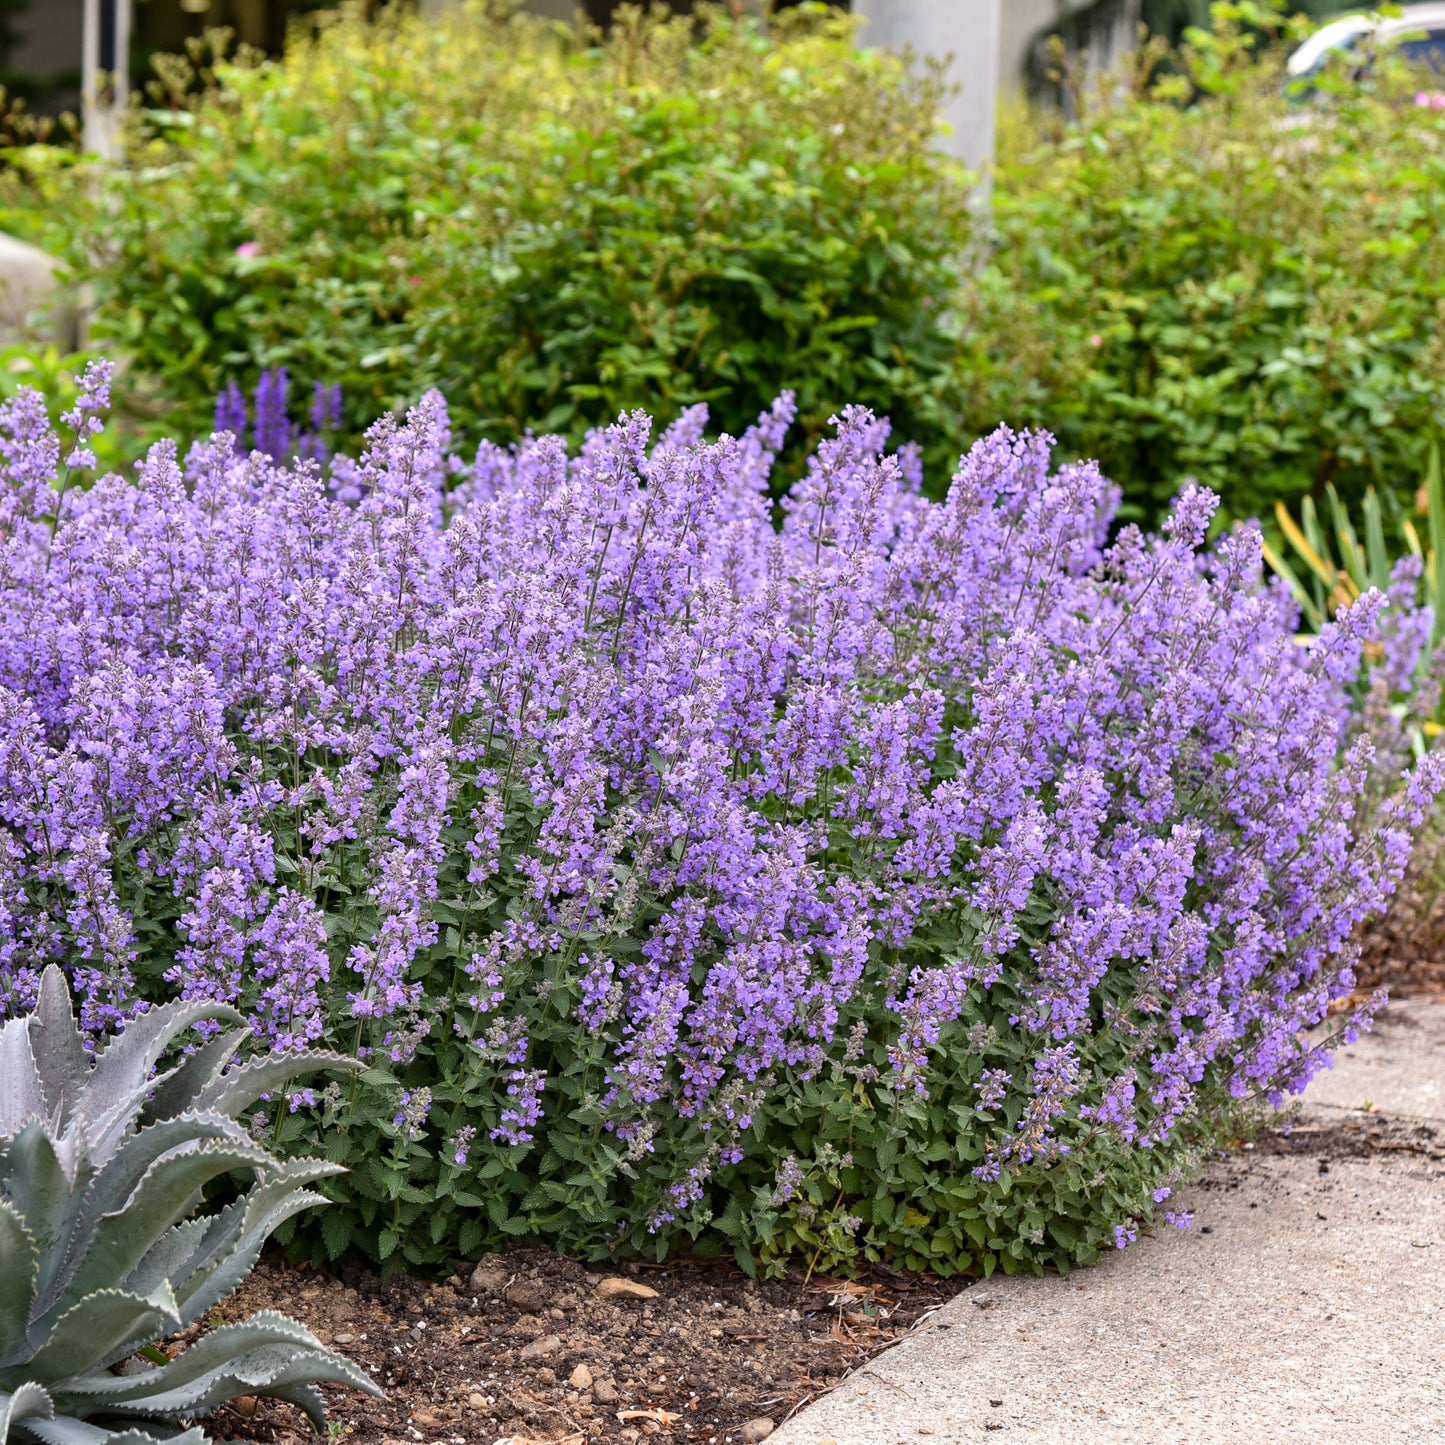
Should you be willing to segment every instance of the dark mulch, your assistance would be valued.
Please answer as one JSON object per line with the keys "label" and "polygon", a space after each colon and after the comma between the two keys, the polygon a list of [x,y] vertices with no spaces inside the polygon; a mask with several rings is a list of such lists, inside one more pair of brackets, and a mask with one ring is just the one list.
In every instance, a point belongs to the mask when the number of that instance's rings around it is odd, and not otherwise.
{"label": "dark mulch", "polygon": [[1363,1119],[1346,1119],[1340,1122],[1297,1124],[1287,1130],[1273,1130],[1262,1133],[1253,1141],[1253,1150],[1260,1154],[1317,1156],[1322,1170],[1336,1160],[1377,1158],[1383,1156],[1411,1156],[1433,1162],[1445,1161],[1445,1128],[1418,1121],[1369,1116]]}
{"label": "dark mulch", "polygon": [[[400,1277],[384,1285],[370,1271],[345,1266],[338,1278],[297,1271],[270,1257],[220,1312],[229,1321],[263,1308],[282,1308],[367,1369],[388,1391],[385,1403],[343,1391],[328,1392],[334,1415],[357,1445],[403,1445],[408,1442],[485,1445],[501,1440],[579,1444],[602,1441],[741,1442],[743,1424],[765,1418],[779,1423],[902,1335],[967,1283],[879,1270],[855,1282],[798,1274],[780,1282],[751,1281],[732,1265],[709,1262],[624,1267],[611,1277],[656,1290],[656,1298],[603,1300],[597,1290],[607,1275],[541,1249],[527,1247],[488,1261],[443,1285]],[[292,1445],[308,1433],[304,1419],[287,1405],[246,1400],[214,1418],[211,1434]],[[761,1438],[761,1425],[752,1425],[748,1438]]]}
{"label": "dark mulch", "polygon": [[1439,870],[1431,867],[1423,876],[1407,876],[1387,915],[1370,925],[1361,938],[1362,954],[1356,970],[1358,991],[1366,995],[1383,986],[1395,997],[1445,997],[1445,893],[1432,880]]}

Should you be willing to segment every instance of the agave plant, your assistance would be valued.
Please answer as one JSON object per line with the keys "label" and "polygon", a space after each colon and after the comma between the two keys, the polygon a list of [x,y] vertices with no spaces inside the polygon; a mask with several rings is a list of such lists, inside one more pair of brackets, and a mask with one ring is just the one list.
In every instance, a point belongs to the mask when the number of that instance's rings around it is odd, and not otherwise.
{"label": "agave plant", "polygon": [[[218,1032],[170,1067],[155,1068],[178,1035],[198,1022],[240,1023],[235,1011],[208,1001],[179,1002],[144,1013],[92,1055],[76,1025],[64,976],[52,966],[43,977],[35,1013],[0,1027],[0,1445],[12,1439],[48,1445],[149,1445],[161,1438],[202,1445],[207,1436],[191,1422],[239,1395],[267,1395],[299,1405],[319,1430],[325,1426],[325,1406],[314,1386],[329,1381],[381,1393],[357,1365],[327,1349],[299,1323],[270,1311],[218,1328],[167,1360],[154,1343],[198,1321],[245,1278],[270,1232],[293,1214],[325,1199],[304,1187],[338,1169],[312,1158],[282,1162],[255,1141],[237,1119],[238,1113],[296,1074],[351,1064],[332,1054],[300,1050],[233,1065],[244,1031]],[[250,1191],[218,1209],[197,1213],[204,1185],[235,1170],[252,1175]]]}

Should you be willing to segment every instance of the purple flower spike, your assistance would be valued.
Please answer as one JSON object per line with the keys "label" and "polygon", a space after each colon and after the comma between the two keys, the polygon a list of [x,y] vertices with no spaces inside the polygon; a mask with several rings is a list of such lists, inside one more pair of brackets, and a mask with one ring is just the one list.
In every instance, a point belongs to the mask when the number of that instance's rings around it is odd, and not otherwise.
{"label": "purple flower spike", "polygon": [[249,413],[244,394],[236,381],[232,379],[218,396],[215,409],[214,430],[218,432],[228,432],[234,437],[237,454],[244,454],[249,427]]}
{"label": "purple flower spike", "polygon": [[[1053,466],[1048,436],[1001,429],[964,455],[943,502],[925,499],[917,459],[866,409],[845,408],[775,513],[769,474],[795,408],[786,396],[745,435],[709,440],[701,407],[662,430],[637,413],[591,435],[577,454],[545,436],[457,461],[440,396],[373,425],[358,456],[312,465],[340,423],[340,391],[315,387],[305,437],[287,419],[287,372],[274,369],[256,387],[254,453],[158,443],[131,477],[61,486],[105,405],[106,373],[87,371],[64,445],[33,391],[0,404],[0,1017],[26,1008],[52,959],[70,973],[92,1038],[167,996],[221,998],[247,1013],[258,1048],[358,1051],[375,1068],[351,1090],[291,1093],[291,1133],[359,1111],[353,1146],[477,1175],[489,1199],[551,1221],[577,1189],[614,1222],[695,1237],[724,1192],[753,1199],[770,1237],[834,1238],[840,1251],[894,1248],[861,1142],[855,1164],[815,1122],[857,1112],[986,1208],[1055,1172],[1093,1203],[1077,1249],[1127,1246],[1181,1184],[1190,1123],[1219,1095],[1282,1097],[1329,1062],[1307,1033],[1351,990],[1355,930],[1388,901],[1445,777],[1445,754],[1416,755],[1431,625],[1410,563],[1304,644],[1287,594],[1262,580],[1260,531],[1247,525],[1209,540],[1216,499],[1191,489],[1157,537],[1114,522],[1118,493],[1092,464]],[[217,430],[246,434],[246,401],[233,384],[217,399]],[[1346,1037],[1369,1025],[1374,999],[1340,1020]]]}
{"label": "purple flower spike", "polygon": [[263,369],[255,391],[255,447],[277,461],[283,459],[290,450],[292,442],[292,428],[287,411],[288,373],[285,367]]}

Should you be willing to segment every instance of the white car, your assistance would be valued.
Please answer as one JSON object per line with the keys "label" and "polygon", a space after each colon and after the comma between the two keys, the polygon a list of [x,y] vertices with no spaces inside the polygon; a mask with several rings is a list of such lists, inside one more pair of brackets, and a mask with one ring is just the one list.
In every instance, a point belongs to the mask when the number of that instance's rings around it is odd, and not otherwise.
{"label": "white car", "polygon": [[1346,15],[1329,22],[1303,42],[1287,62],[1288,75],[1292,81],[1306,81],[1323,69],[1332,54],[1347,54],[1363,50],[1367,41],[1371,49],[1388,51],[1399,58],[1417,65],[1423,65],[1445,76],[1445,3],[1424,3],[1403,6],[1399,15],[1380,17],[1359,13]]}

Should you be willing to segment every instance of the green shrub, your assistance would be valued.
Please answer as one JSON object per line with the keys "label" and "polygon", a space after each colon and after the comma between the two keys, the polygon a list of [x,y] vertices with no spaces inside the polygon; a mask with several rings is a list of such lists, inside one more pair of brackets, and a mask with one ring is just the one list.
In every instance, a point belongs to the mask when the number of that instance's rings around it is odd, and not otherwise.
{"label": "green shrub", "polygon": [[710,12],[696,21],[624,14],[606,42],[526,16],[500,17],[477,8],[371,25],[346,15],[294,39],[284,62],[164,63],[165,106],[140,114],[126,165],[93,178],[38,154],[39,181],[11,221],[67,255],[95,284],[100,324],[182,406],[172,420],[201,429],[225,380],[282,364],[303,379],[342,383],[353,427],[437,384],[464,433],[510,440],[529,427],[577,435],[635,406],[668,414],[705,399],[717,427],[740,432],[787,385],[798,392],[803,443],[845,402],[863,401],[891,414],[905,436],[942,435],[953,345],[942,321],[968,225],[967,196],[947,162],[929,148],[939,82],[910,76],[892,56],[855,49],[848,19],[813,5],[763,26]]}
{"label": "green shrub", "polygon": [[1382,76],[1375,87],[1339,86],[1326,104],[1291,105],[1276,57],[1255,61],[1227,23],[1181,59],[1203,94],[1181,105],[1182,77],[1154,82],[1161,50],[1147,50],[1126,96],[1103,99],[1079,122],[1028,141],[1002,160],[995,189],[996,240],[989,263],[965,299],[971,430],[982,431],[1003,417],[1048,426],[1069,452],[1098,458],[1136,513],[1153,517],[1188,476],[1219,490],[1229,514],[1268,516],[1277,497],[1292,505],[1330,484],[1351,504],[1370,486],[1409,495],[1423,470],[1429,437],[1445,415],[1445,113],[1413,105],[1410,78]]}

